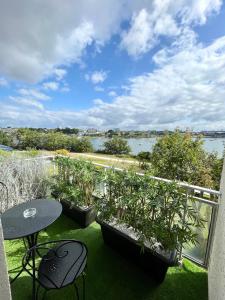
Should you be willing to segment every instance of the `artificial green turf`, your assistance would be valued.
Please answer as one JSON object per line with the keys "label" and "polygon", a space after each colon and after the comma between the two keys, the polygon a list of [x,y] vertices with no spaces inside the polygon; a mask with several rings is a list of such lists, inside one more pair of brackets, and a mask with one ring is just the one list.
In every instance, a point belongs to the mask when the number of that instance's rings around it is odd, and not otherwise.
{"label": "artificial green turf", "polygon": [[[94,223],[85,229],[81,229],[70,219],[62,215],[54,224],[48,227],[47,231],[43,231],[39,237],[39,242],[58,239],[78,239],[86,243],[88,250],[88,266],[86,280],[86,300],[143,300],[187,300],[201,300],[208,299],[207,290],[207,272],[185,259],[183,268],[177,267],[171,267],[168,272],[165,280],[162,284],[157,286],[143,271],[133,264],[122,257],[113,250],[104,244],[101,234],[100,226]],[[30,299],[31,291],[31,278],[24,272],[12,285],[12,290],[13,300],[23,300]],[[5,241],[8,261],[9,269],[19,267],[24,251],[24,247],[22,242],[18,240],[16,241]],[[47,293],[46,299],[63,300],[76,299],[75,294],[74,287],[70,286],[63,289]],[[78,282],[81,291],[81,282]]]}

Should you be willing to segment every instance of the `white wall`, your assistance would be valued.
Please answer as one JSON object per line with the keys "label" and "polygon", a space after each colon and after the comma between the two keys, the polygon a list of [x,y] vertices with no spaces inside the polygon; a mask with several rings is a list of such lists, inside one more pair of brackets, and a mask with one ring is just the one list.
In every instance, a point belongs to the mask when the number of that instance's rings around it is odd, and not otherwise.
{"label": "white wall", "polygon": [[0,221],[0,299],[3,300],[11,300],[11,295],[9,282],[7,269],[6,264],[6,260],[4,248],[3,237],[1,221],[1,218]]}
{"label": "white wall", "polygon": [[213,244],[210,260],[208,276],[209,300],[225,300],[225,159],[224,162],[221,181],[220,190],[222,194],[220,200],[218,213]]}

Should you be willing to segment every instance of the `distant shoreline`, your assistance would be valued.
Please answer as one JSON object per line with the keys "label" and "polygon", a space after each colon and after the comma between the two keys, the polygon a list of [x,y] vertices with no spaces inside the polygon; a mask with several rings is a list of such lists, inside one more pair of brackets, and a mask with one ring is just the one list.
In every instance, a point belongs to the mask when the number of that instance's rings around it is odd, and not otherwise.
{"label": "distant shoreline", "polygon": [[[141,136],[134,135],[136,136],[128,136],[118,135],[114,135],[112,136],[116,136],[126,139],[132,138],[133,139],[148,138],[146,139],[152,138],[156,138],[164,136],[162,135],[157,135],[145,136],[139,135]],[[196,134],[192,134],[193,137],[211,138],[225,138],[225,134],[223,135],[206,135]],[[85,137],[92,138],[111,138],[111,136],[101,135],[84,135]]]}

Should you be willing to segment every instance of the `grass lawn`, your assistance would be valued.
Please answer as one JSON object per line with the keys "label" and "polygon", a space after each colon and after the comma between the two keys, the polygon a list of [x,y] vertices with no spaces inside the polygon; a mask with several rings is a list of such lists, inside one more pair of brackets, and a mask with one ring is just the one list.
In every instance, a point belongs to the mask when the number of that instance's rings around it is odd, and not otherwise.
{"label": "grass lawn", "polygon": [[[207,272],[203,269],[198,267],[187,260],[185,260],[183,268],[175,267],[170,268],[168,272],[165,280],[162,284],[157,286],[143,271],[105,245],[102,240],[100,226],[95,223],[85,229],[81,229],[70,219],[62,215],[54,224],[48,227],[47,231],[43,231],[39,237],[39,242],[57,239],[78,239],[86,243],[89,251],[88,258],[88,265],[86,281],[86,299],[89,300],[153,300],[187,300],[201,300],[208,299],[207,290]],[[22,300],[31,299],[31,278],[24,272],[12,285],[12,290],[13,300]],[[5,242],[9,268],[11,269],[19,266],[24,252],[24,248],[23,243],[19,240]],[[64,289],[47,293],[46,299],[63,300],[76,299],[75,294],[74,287],[71,286]],[[82,286],[80,281],[77,286]],[[80,295],[82,294],[80,287]]]}
{"label": "grass lawn", "polygon": [[92,153],[74,153],[70,152],[69,156],[75,158],[79,158],[96,163],[102,164],[104,165],[111,166],[124,169],[131,169],[131,168],[137,172],[143,172],[143,170],[139,167],[139,163],[137,159],[125,156],[119,156],[106,154]]}

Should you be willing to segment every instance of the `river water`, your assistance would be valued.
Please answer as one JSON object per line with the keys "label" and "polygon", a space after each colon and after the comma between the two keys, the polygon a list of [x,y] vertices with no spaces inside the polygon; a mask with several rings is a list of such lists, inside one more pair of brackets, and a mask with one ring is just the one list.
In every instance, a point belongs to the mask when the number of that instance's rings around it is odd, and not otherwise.
{"label": "river water", "polygon": [[[151,151],[153,147],[156,142],[157,138],[129,138],[125,140],[127,140],[129,145],[131,149],[131,153],[135,155],[142,151]],[[222,157],[225,145],[225,138],[203,138],[204,143],[203,145],[204,149],[210,153],[215,152],[213,151],[217,152],[220,157]],[[92,144],[95,150],[102,150],[104,146],[104,142],[108,140],[108,138],[100,137],[96,137],[98,138],[91,138]]]}

